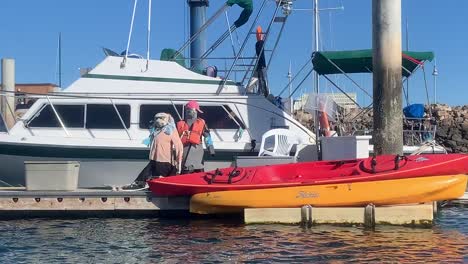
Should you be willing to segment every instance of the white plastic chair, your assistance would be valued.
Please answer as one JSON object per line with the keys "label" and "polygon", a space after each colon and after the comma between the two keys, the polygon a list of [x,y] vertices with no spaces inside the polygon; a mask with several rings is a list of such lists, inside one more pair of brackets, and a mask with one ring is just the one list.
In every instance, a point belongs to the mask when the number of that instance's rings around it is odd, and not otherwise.
{"label": "white plastic chair", "polygon": [[[272,156],[285,157],[289,156],[291,150],[295,144],[300,144],[301,142],[300,138],[294,133],[289,130],[285,129],[273,129],[268,131],[262,136],[262,140],[260,148],[259,155],[257,156]],[[272,136],[274,140],[273,147],[269,148],[266,147],[266,141],[271,139]]]}

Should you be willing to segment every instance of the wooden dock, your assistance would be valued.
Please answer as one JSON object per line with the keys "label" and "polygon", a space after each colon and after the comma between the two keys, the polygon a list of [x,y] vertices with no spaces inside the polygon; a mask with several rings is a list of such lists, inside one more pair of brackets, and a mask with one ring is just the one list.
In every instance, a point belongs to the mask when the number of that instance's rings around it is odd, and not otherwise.
{"label": "wooden dock", "polygon": [[[16,219],[36,217],[132,217],[189,216],[190,197],[154,197],[151,192],[142,190],[121,190],[117,191],[108,189],[79,189],[75,191],[28,191],[24,188],[0,188],[0,219]],[[244,209],[244,219],[246,224],[271,223],[298,224],[304,224],[309,226],[317,224],[357,225],[372,226],[386,224],[394,225],[427,226],[432,225],[437,206],[434,202],[429,204],[392,206],[378,207],[372,206],[353,208],[317,208],[306,206],[299,208],[272,208]],[[468,204],[468,191],[464,196],[449,203],[453,205]]]}
{"label": "wooden dock", "polygon": [[0,188],[0,218],[14,218],[50,216],[59,216],[63,217],[72,216],[112,216],[116,217],[125,216],[158,216],[165,213],[170,214],[188,214],[189,208],[189,197],[154,197],[151,192],[145,191],[135,191],[127,190],[115,191],[103,189],[79,189],[76,191],[27,191],[23,188]]}

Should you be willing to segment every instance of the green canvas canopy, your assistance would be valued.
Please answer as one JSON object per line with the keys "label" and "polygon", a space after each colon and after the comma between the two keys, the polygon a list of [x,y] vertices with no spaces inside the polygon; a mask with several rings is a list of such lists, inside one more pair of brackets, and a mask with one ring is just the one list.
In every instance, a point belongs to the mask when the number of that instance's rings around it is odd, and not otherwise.
{"label": "green canvas canopy", "polygon": [[249,19],[253,11],[253,1],[251,0],[228,0],[225,5],[232,6],[235,4],[243,8],[243,10],[240,15],[238,19],[234,22],[234,25],[238,28],[245,24]]}
{"label": "green canvas canopy", "polygon": [[160,61],[174,61],[180,65],[184,67],[186,67],[185,63],[185,59],[183,55],[182,54],[178,54],[178,55],[175,59],[174,57],[177,53],[177,51],[173,49],[167,48],[166,48],[161,51]]}
{"label": "green canvas canopy", "polygon": [[[320,75],[335,74],[342,74],[341,70],[346,73],[368,73],[372,72],[372,49],[366,50],[338,51],[331,51],[315,52],[312,60],[315,71]],[[434,52],[418,52],[404,51],[402,55],[402,75],[406,77],[410,76],[418,66],[426,61],[432,61],[434,57]],[[337,66],[341,69],[339,69],[335,66]]]}

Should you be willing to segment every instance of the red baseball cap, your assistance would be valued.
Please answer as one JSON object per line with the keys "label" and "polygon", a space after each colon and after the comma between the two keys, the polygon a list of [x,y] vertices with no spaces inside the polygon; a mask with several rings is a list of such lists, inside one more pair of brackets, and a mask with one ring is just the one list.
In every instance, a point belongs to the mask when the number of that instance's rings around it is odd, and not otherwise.
{"label": "red baseball cap", "polygon": [[204,112],[200,110],[200,107],[197,101],[193,100],[190,100],[185,106],[186,108],[193,109],[197,110],[198,112],[202,113]]}

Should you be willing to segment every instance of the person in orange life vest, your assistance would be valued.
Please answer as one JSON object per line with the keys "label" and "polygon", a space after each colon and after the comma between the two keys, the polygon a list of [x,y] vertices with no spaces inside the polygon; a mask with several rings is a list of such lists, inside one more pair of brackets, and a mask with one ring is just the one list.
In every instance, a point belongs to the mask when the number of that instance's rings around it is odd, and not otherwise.
{"label": "person in orange life vest", "polygon": [[183,145],[183,157],[181,166],[182,168],[182,174],[204,171],[204,162],[203,158],[204,154],[202,139],[203,137],[205,139],[205,143],[210,152],[211,156],[215,154],[212,140],[211,139],[210,132],[204,120],[198,117],[198,113],[203,113],[200,109],[199,103],[191,99],[185,106],[184,120],[177,122],[177,129]]}
{"label": "person in orange life vest", "polygon": [[[173,159],[177,164],[181,164],[182,159],[183,147],[182,143],[176,129],[172,115],[165,113],[157,113],[154,118],[149,138],[142,143],[150,146],[149,163],[138,176],[133,184],[140,187],[145,186],[146,180],[154,176],[163,176],[161,177],[171,176],[176,174],[176,167],[173,163]],[[173,157],[173,148],[175,151],[175,157]]]}

